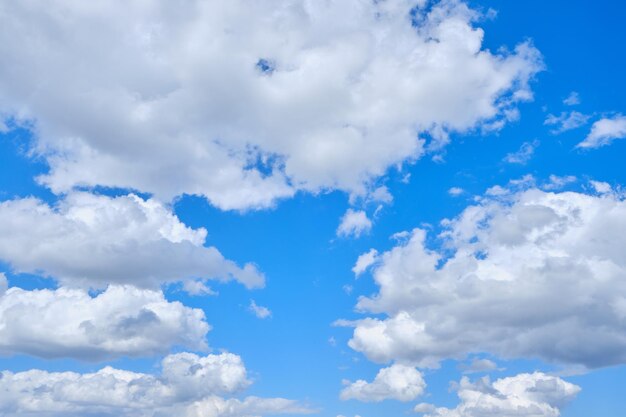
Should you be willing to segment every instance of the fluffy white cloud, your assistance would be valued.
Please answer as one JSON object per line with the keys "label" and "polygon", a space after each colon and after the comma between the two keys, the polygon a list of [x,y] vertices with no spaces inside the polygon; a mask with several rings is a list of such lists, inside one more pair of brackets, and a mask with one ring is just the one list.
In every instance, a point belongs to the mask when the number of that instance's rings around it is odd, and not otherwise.
{"label": "fluffy white cloud", "polygon": [[354,399],[366,402],[379,402],[384,400],[393,399],[401,401],[411,401],[423,394],[426,385],[421,373],[413,367],[399,364],[395,364],[389,367],[381,369],[371,383],[364,380],[359,380],[349,384],[341,391],[340,398],[346,400]]}
{"label": "fluffy white cloud", "polygon": [[430,407],[426,404],[419,404],[415,411],[427,413],[426,417],[483,417],[487,416],[510,417],[558,417],[562,408],[580,392],[580,388],[559,378],[540,373],[520,374],[513,377],[502,378],[491,383],[487,377],[481,379],[474,383],[464,376],[457,388],[460,404],[454,409]]}
{"label": "fluffy white cloud", "polygon": [[611,118],[604,118],[594,123],[589,134],[584,141],[580,142],[576,147],[583,148],[597,148],[611,144],[614,140],[626,138],[626,116],[618,115]]}
{"label": "fluffy white cloud", "polygon": [[160,291],[143,290],[126,286],[112,286],[93,298],[86,291],[66,289],[26,291],[18,288],[6,289],[6,279],[0,273],[0,352],[7,354],[27,354],[45,357],[71,357],[90,360],[97,360],[110,357],[147,355],[166,352],[173,346],[185,346],[199,351],[207,348],[205,337],[210,328],[202,310],[189,308],[178,302],[168,302]]}
{"label": "fluffy white cloud", "polygon": [[526,142],[521,145],[520,149],[515,152],[507,154],[503,161],[507,162],[507,163],[524,165],[533,157],[535,150],[539,145],[539,140],[535,140],[532,142]]}
{"label": "fluffy white cloud", "polygon": [[555,126],[551,131],[552,134],[558,134],[584,126],[589,120],[591,116],[583,114],[579,112],[575,111],[569,112],[563,112],[558,116],[551,114],[547,117],[544,123],[546,125]]}
{"label": "fluffy white cloud", "polygon": [[5,371],[0,374],[0,414],[7,417],[17,417],[34,415],[49,417],[98,415],[96,416],[161,417],[174,415],[184,417],[250,417],[268,413],[298,413],[308,411],[292,401],[276,398],[264,398],[249,397],[244,400],[226,399],[219,396],[239,392],[249,385],[244,364],[239,356],[227,353],[202,357],[188,353],[178,353],[163,358],[161,375],[137,373],[107,367],[93,373],[51,372],[36,370],[14,373]]}
{"label": "fluffy white cloud", "polygon": [[356,277],[360,276],[362,274],[371,266],[377,261],[378,251],[375,249],[371,249],[370,251],[359,256],[352,270]]}
{"label": "fluffy white cloud", "polygon": [[360,311],[387,314],[386,318],[367,318],[351,324],[356,327],[349,345],[377,362],[399,360],[425,366],[435,366],[444,358],[464,358],[467,354],[485,352],[501,357],[532,357],[560,363],[585,366],[589,368],[626,363],[626,258],[622,255],[626,242],[626,203],[623,196],[613,192],[592,195],[573,192],[551,193],[532,188],[515,192],[501,187],[501,191],[466,209],[456,219],[445,221],[440,252],[425,246],[426,231],[415,228],[409,239],[381,255],[372,275],[380,288],[377,295],[360,298],[357,307]]}
{"label": "fluffy white cloud", "polygon": [[225,259],[216,248],[203,246],[207,233],[205,229],[192,229],[186,226],[167,208],[153,199],[144,200],[132,194],[114,198],[83,193],[72,193],[53,207],[41,201],[30,198],[0,202],[0,259],[8,263],[16,272],[39,273],[53,277],[64,285],[85,287],[104,288],[110,283],[130,284],[141,287],[157,287],[163,283],[179,281],[217,279],[225,281],[234,279],[251,288],[264,286],[264,278],[251,263],[240,268],[233,262]]}
{"label": "fluffy white cloud", "polygon": [[336,232],[337,236],[344,237],[360,237],[363,233],[367,234],[371,230],[372,224],[365,211],[359,210],[348,209],[342,218]]}
{"label": "fluffy white cloud", "polygon": [[168,2],[152,1],[90,1],[52,0],[43,9],[37,0],[4,3],[0,11],[0,53],[5,63],[0,69],[0,114],[10,115],[19,123],[34,122],[35,140],[33,152],[46,158],[51,170],[39,179],[57,193],[79,186],[108,186],[127,187],[148,192],[165,201],[183,193],[202,195],[222,209],[262,208],[299,190],[317,191],[334,188],[362,194],[370,180],[385,173],[388,168],[418,158],[424,151],[424,141],[417,136],[424,131],[435,137],[434,150],[446,142],[448,131],[463,132],[481,125],[500,126],[515,113],[515,103],[532,98],[527,82],[542,66],[538,51],[525,42],[509,52],[483,50],[483,30],[475,26],[479,16],[459,0],[440,1],[425,9],[423,0],[336,0],[320,2],[281,0],[251,3],[243,0]]}

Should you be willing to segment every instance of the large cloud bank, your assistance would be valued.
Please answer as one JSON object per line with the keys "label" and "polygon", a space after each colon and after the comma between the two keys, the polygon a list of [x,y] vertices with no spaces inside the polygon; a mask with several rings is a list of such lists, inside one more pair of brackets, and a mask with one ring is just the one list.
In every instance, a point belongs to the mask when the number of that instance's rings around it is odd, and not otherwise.
{"label": "large cloud bank", "polygon": [[364,312],[383,313],[386,318],[367,318],[356,322],[350,346],[376,362],[401,361],[429,367],[446,358],[463,358],[472,353],[486,352],[504,358],[538,358],[551,362],[591,368],[626,363],[626,260],[622,254],[626,243],[626,203],[622,195],[609,189],[600,194],[569,192],[552,193],[533,188],[517,191],[496,187],[477,204],[470,206],[454,219],[444,222],[441,250],[429,249],[425,242],[427,231],[414,229],[406,241],[377,257],[372,273],[380,292],[372,296],[360,298],[357,308]]}
{"label": "large cloud bank", "polygon": [[509,52],[483,50],[483,31],[475,25],[480,16],[459,0],[446,0],[431,4],[423,0],[338,0],[319,2],[299,0],[273,0],[266,2],[189,0],[173,3],[150,1],[92,1],[87,3],[53,0],[43,8],[36,0],[4,3],[0,8],[0,53],[7,64],[0,68],[0,114],[14,123],[32,127],[36,134],[33,152],[46,158],[51,170],[39,179],[57,193],[79,186],[111,186],[137,189],[167,200],[182,193],[203,195],[213,204],[224,209],[262,208],[301,189],[315,192],[330,188],[362,193],[368,183],[394,165],[419,158],[424,152],[423,132],[434,139],[427,145],[435,149],[446,143],[448,131],[466,131],[478,126],[493,130],[516,115],[515,102],[532,98],[527,82],[541,67],[539,53],[525,42]]}

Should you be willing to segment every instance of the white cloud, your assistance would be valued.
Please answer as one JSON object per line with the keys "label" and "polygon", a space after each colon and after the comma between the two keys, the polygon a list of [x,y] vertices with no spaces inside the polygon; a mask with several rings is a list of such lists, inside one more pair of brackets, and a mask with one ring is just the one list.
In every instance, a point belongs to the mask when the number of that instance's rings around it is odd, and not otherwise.
{"label": "white cloud", "polygon": [[614,140],[626,138],[626,116],[618,115],[611,118],[605,118],[598,121],[593,124],[590,132],[584,141],[580,142],[576,147],[583,148],[598,148],[604,146],[610,145]]}
{"label": "white cloud", "polygon": [[397,364],[395,364],[389,367],[381,369],[371,383],[361,380],[351,383],[342,390],[340,396],[342,400],[347,400],[354,399],[365,402],[378,402],[390,399],[402,401],[411,401],[423,394],[426,385],[421,373],[413,367]]}
{"label": "white cloud", "polygon": [[271,311],[266,307],[257,305],[255,301],[251,300],[249,307],[249,311],[253,313],[257,318],[261,319],[265,319],[271,317],[272,315]]}
{"label": "white cloud", "polygon": [[393,197],[389,190],[386,186],[380,186],[372,191],[369,195],[367,199],[371,202],[377,202],[381,203],[390,204],[393,202]]}
{"label": "white cloud", "polygon": [[543,189],[548,190],[559,190],[570,184],[574,183],[578,180],[577,177],[571,175],[563,176],[549,175],[549,182],[542,187]]}
{"label": "white cloud", "polygon": [[580,392],[580,388],[559,378],[539,373],[521,374],[511,377],[499,379],[491,383],[487,377],[481,379],[474,383],[464,376],[457,388],[460,403],[455,409],[442,408],[430,409],[426,407],[415,411],[428,413],[426,417],[480,417],[487,416],[510,417],[558,417],[562,407],[572,400]]}
{"label": "white cloud", "polygon": [[352,270],[352,271],[357,277],[362,274],[371,266],[377,261],[378,252],[376,249],[372,249],[369,251],[359,256]]}
{"label": "white cloud", "polygon": [[26,354],[45,357],[71,357],[87,360],[99,360],[112,357],[148,355],[167,352],[172,346],[184,346],[201,351],[207,348],[205,337],[210,328],[202,310],[189,308],[178,302],[168,302],[160,291],[143,290],[126,286],[112,286],[99,295],[92,297],[84,291],[67,289],[26,291],[18,288],[11,288],[2,292],[1,287],[7,285],[4,276],[0,274],[0,342],[0,352],[7,354]]}
{"label": "white cloud", "polygon": [[488,359],[484,359],[474,358],[469,365],[461,367],[464,373],[479,373],[492,371],[498,369],[497,364],[493,361]]}
{"label": "white cloud", "polygon": [[239,356],[227,353],[202,357],[189,353],[178,353],[163,358],[161,375],[137,373],[107,367],[93,373],[51,372],[36,370],[14,373],[7,371],[1,372],[0,383],[0,413],[7,417],[17,417],[31,415],[54,417],[95,415],[105,417],[160,417],[174,415],[184,417],[246,417],[269,413],[299,413],[308,411],[292,401],[276,398],[264,398],[249,397],[244,400],[226,399],[219,396],[239,392],[250,384],[246,374],[246,370]]}
{"label": "white cloud", "polygon": [[568,106],[572,106],[577,105],[581,103],[580,97],[578,92],[572,91],[568,96],[568,97],[563,100],[563,104],[567,105]]}
{"label": "white cloud", "polygon": [[448,194],[451,196],[456,197],[462,195],[465,191],[465,190],[459,187],[453,187],[448,190]]}
{"label": "white cloud", "polygon": [[367,234],[371,230],[372,224],[365,211],[359,210],[348,209],[342,218],[336,232],[338,237],[348,237],[352,236],[358,238],[363,234]]}
{"label": "white cloud", "polygon": [[515,113],[515,103],[533,98],[527,83],[542,66],[539,52],[526,42],[509,51],[490,52],[482,47],[484,32],[475,26],[480,15],[458,0],[446,0],[416,11],[413,20],[409,12],[418,1],[394,0],[379,2],[358,0],[249,2],[241,0],[203,2],[198,0],[177,4],[147,0],[130,6],[123,1],[77,3],[70,0],[53,0],[44,8],[34,0],[7,3],[0,12],[0,54],[6,64],[0,68],[0,112],[21,121],[35,121],[36,144],[34,154],[44,156],[51,170],[38,179],[58,194],[79,186],[113,186],[146,191],[165,201],[184,193],[204,196],[213,204],[224,209],[264,208],[301,190],[316,192],[333,188],[361,194],[370,182],[391,168],[417,159],[424,153],[424,142],[418,135],[446,138],[449,131],[463,132],[485,125],[501,125]]}
{"label": "white cloud", "polygon": [[544,122],[545,125],[555,126],[555,128],[551,130],[551,134],[558,134],[584,126],[589,121],[590,117],[589,115],[586,115],[576,111],[569,112],[563,112],[558,116],[551,114],[548,116]]}
{"label": "white cloud", "polygon": [[379,287],[378,295],[360,298],[357,307],[360,311],[386,315],[386,318],[368,318],[352,323],[355,329],[349,345],[380,364],[393,360],[434,368],[444,358],[462,359],[469,354],[488,353],[501,358],[539,358],[547,361],[590,368],[626,363],[626,335],[624,331],[626,316],[626,262],[622,248],[626,247],[626,201],[616,193],[593,195],[571,192],[551,193],[531,188],[515,192],[505,189],[493,197],[483,197],[478,204],[468,207],[456,219],[443,221],[441,252],[425,246],[426,231],[415,228],[410,239],[381,254],[372,275]]}
{"label": "white cloud", "polygon": [[507,162],[507,163],[524,165],[533,157],[535,150],[539,145],[539,141],[536,140],[532,142],[524,142],[521,146],[519,150],[515,152],[507,154],[503,161]]}
{"label": "white cloud", "polygon": [[590,184],[596,192],[600,194],[604,194],[611,193],[612,189],[611,185],[605,182],[597,181],[592,181],[594,180],[590,181]]}
{"label": "white cloud", "polygon": [[153,199],[144,200],[132,194],[114,198],[83,193],[72,193],[53,207],[33,198],[4,201],[0,205],[0,259],[8,263],[16,272],[39,273],[53,277],[64,285],[85,287],[104,288],[110,283],[123,284],[155,288],[164,283],[179,281],[217,279],[224,281],[234,279],[251,288],[264,286],[264,278],[251,263],[242,268],[224,258],[216,248],[203,246],[207,233],[204,228],[192,229],[186,226],[167,208]]}

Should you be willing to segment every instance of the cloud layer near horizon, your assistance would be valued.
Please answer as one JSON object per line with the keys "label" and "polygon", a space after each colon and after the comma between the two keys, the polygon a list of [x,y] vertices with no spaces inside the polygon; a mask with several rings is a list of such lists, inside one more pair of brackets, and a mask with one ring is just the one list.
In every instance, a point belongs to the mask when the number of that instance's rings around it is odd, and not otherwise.
{"label": "cloud layer near horizon", "polygon": [[191,353],[179,353],[166,356],[161,363],[161,374],[155,375],[132,372],[106,367],[94,373],[50,372],[35,370],[14,373],[6,371],[0,373],[0,414],[9,417],[31,415],[46,417],[55,417],[95,415],[105,417],[164,417],[168,416],[195,417],[245,417],[263,414],[298,414],[310,411],[295,402],[279,398],[267,398],[249,397],[243,400],[221,397],[239,392],[250,384],[244,364],[239,356],[227,353],[202,357]]}

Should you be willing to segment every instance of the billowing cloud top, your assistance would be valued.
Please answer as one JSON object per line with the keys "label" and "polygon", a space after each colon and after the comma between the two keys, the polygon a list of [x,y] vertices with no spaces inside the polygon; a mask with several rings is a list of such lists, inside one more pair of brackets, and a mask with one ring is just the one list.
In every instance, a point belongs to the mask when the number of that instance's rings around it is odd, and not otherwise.
{"label": "billowing cloud top", "polygon": [[203,2],[196,0],[173,3],[153,1],[91,1],[87,3],[53,0],[44,8],[35,0],[5,3],[0,9],[0,54],[6,64],[0,68],[0,114],[19,124],[32,123],[37,136],[32,151],[45,157],[51,170],[39,179],[57,193],[78,186],[110,186],[137,189],[167,200],[182,193],[203,195],[213,204],[224,209],[261,208],[300,189],[314,191],[331,188],[361,192],[371,179],[384,173],[390,166],[421,157],[425,144],[417,135],[428,132],[433,150],[445,143],[448,131],[465,131],[481,124],[486,128],[497,128],[508,118],[516,117],[515,103],[532,97],[526,82],[541,68],[539,53],[529,44],[519,44],[512,53],[482,50],[483,31],[473,25],[479,16],[459,0],[446,0],[425,8],[425,1],[389,0],[384,2],[363,0],[245,2],[241,0]]}
{"label": "billowing cloud top", "polygon": [[444,222],[444,248],[438,253],[425,246],[425,230],[415,229],[408,240],[378,257],[373,276],[380,289],[376,296],[359,298],[358,307],[361,311],[387,314],[386,319],[368,318],[357,322],[350,346],[378,362],[400,360],[426,366],[435,366],[444,358],[462,358],[471,353],[487,352],[504,358],[533,357],[553,362],[585,366],[589,368],[626,363],[626,297],[626,262],[622,252],[626,242],[626,200],[610,188],[601,194],[593,195],[573,192],[549,193],[534,188],[517,192],[499,188],[496,197],[485,197],[478,205],[470,206],[454,220]]}

